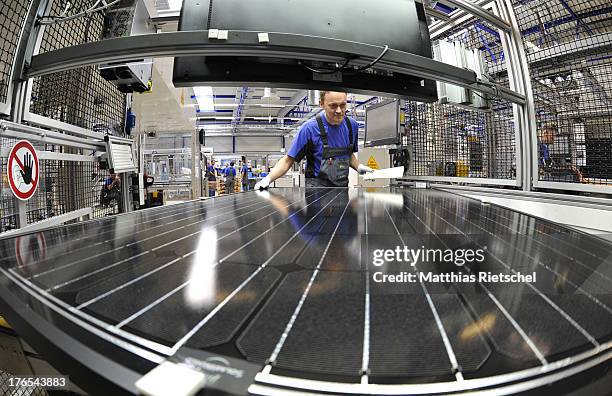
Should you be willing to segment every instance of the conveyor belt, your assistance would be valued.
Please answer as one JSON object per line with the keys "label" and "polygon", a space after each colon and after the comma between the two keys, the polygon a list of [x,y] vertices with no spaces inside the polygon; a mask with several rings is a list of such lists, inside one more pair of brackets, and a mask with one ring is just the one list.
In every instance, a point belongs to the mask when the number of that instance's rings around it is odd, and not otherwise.
{"label": "conveyor belt", "polygon": [[[497,395],[525,391],[555,394],[568,393],[598,378],[609,378],[612,353],[612,243],[534,217],[437,190],[320,188],[316,189],[270,189],[152,209],[53,229],[0,241],[0,310],[25,339],[57,366],[72,374],[77,383],[98,394],[135,393],[134,381],[165,359],[181,362],[219,361],[245,372],[241,379],[226,375],[209,382],[210,387],[226,393],[281,394],[292,391],[340,393],[443,394],[484,388]],[[537,281],[531,284],[417,282],[391,285],[374,282],[368,255],[375,249],[438,241],[443,245],[454,238],[488,250],[486,263],[455,268],[458,272],[536,273]],[[449,271],[438,264],[420,263],[415,270],[439,274]]]}

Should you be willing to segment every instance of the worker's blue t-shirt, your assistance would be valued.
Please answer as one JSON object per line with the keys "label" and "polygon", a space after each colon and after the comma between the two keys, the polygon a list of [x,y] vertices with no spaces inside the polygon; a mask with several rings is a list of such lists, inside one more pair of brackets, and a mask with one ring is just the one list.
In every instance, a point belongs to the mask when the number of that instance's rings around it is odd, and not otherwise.
{"label": "worker's blue t-shirt", "polygon": [[227,169],[225,173],[226,176],[232,174],[230,175],[236,176],[236,172],[235,168],[231,167]]}
{"label": "worker's blue t-shirt", "polygon": [[550,152],[547,144],[541,143],[539,143],[539,148],[540,154],[539,163],[541,166],[545,166],[549,160],[550,158]]}
{"label": "worker's blue t-shirt", "polygon": [[[287,154],[299,163],[305,156],[307,160],[306,177],[318,177],[323,151],[323,145],[316,117],[305,123],[298,132],[294,139],[291,147]],[[328,138],[328,147],[335,148],[348,147],[350,144],[348,127],[344,121],[339,125],[330,125],[323,113],[321,116]],[[358,152],[358,124],[356,120],[349,118],[353,131],[353,152]],[[347,156],[340,156],[337,158],[347,158]]]}
{"label": "worker's blue t-shirt", "polygon": [[248,172],[248,167],[245,165],[243,165],[241,169],[241,174],[243,177],[247,177],[246,176]]}

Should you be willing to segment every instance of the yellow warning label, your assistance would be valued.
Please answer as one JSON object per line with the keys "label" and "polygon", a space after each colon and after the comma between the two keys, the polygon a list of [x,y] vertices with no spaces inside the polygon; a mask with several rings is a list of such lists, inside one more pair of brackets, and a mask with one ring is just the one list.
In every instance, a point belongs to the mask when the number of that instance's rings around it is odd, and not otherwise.
{"label": "yellow warning label", "polygon": [[148,88],[147,90],[142,92],[141,94],[151,94],[152,92],[152,81],[150,80],[147,84]]}
{"label": "yellow warning label", "polygon": [[378,170],[379,168],[378,164],[375,159],[373,155],[371,155],[368,160],[367,165],[369,167],[373,169]]}
{"label": "yellow warning label", "polygon": [[0,317],[0,327],[8,328],[10,329],[11,327],[1,315]]}

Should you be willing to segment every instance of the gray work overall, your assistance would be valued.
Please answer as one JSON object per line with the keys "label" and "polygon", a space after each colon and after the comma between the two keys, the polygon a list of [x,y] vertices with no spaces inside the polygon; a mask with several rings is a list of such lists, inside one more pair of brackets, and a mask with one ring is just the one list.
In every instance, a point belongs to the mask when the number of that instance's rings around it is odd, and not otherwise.
{"label": "gray work overall", "polygon": [[[328,146],[328,138],[321,116],[317,115],[316,119],[319,127],[323,147],[322,158],[319,171],[319,177],[306,178],[306,187],[347,187],[350,164],[350,159],[353,152],[353,132],[351,123],[349,119],[345,118],[349,133],[349,146],[345,147],[333,148]],[[337,158],[342,156],[347,156],[347,158]]]}

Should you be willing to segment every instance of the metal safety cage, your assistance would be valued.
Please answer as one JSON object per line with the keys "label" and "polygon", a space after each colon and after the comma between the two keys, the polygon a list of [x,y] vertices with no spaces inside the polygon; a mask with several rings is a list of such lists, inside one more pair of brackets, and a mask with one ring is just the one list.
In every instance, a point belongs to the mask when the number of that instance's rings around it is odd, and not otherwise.
{"label": "metal safety cage", "polygon": [[[257,32],[230,31],[226,40],[211,39],[205,30],[137,36],[79,45],[34,56],[28,76],[38,77],[65,70],[103,62],[112,62],[131,58],[196,55],[203,54],[210,56],[258,56],[314,60],[328,62],[341,62],[348,53],[359,56],[353,61],[356,66],[366,66],[380,56],[380,47],[352,42],[293,34],[268,33],[269,41],[262,45]],[[478,78],[475,72],[430,59],[399,51],[389,50],[384,57],[378,61],[377,67],[384,70],[433,79],[467,88],[479,95],[488,95],[494,100],[504,101],[510,104],[501,103],[496,110],[501,113],[502,118],[513,117],[515,137],[509,141],[497,139],[498,145],[488,147],[492,154],[487,158],[493,158],[494,150],[515,150],[524,126],[522,121],[525,96],[521,85],[511,81],[504,85]],[[521,153],[516,153],[511,161],[517,165],[509,165],[516,170],[505,172],[505,179],[499,179],[482,173],[476,177],[457,178],[452,180],[481,184],[502,184],[520,186],[522,170]],[[485,30],[486,35],[498,28],[505,41],[511,41],[509,23],[478,7],[477,12],[491,27]],[[485,129],[481,121],[477,128]],[[514,179],[506,175],[516,173]],[[513,113],[509,115],[507,106]],[[433,176],[415,176],[428,178]],[[494,115],[491,119],[500,118]]]}
{"label": "metal safety cage", "polygon": [[513,7],[528,62],[535,107],[535,126],[531,133],[532,180],[534,188],[569,190],[612,194],[612,22],[612,8],[607,0],[548,0],[538,2],[528,1],[513,1]]}
{"label": "metal safety cage", "polygon": [[0,5],[0,32],[3,43],[0,47],[0,114],[10,115],[12,101],[13,81],[13,75],[15,62],[19,43],[24,31],[26,20],[32,1],[25,0],[19,1],[3,1]]}
{"label": "metal safety cage", "polygon": [[[120,92],[114,85],[102,78],[96,64],[75,70],[62,71],[41,77],[29,79],[26,88],[23,120],[35,125],[62,130],[75,135],[98,138],[109,133],[123,136],[126,105],[126,94]],[[104,15],[99,11],[60,23],[44,25],[40,27],[33,52],[36,55],[79,44],[93,42],[102,40],[105,27]],[[59,0],[49,0],[44,15],[61,15],[66,4]],[[88,1],[75,5],[75,12],[87,10]]]}
{"label": "metal safety cage", "polygon": [[23,223],[19,218],[21,209],[9,189],[7,176],[3,171],[3,178],[0,187],[0,234],[3,236],[42,229],[85,218],[99,218],[117,211],[118,201],[111,205],[102,206],[101,195],[105,180],[108,176],[108,171],[100,169],[98,162],[99,156],[104,153],[104,142],[100,141],[96,143],[89,140],[6,121],[0,123],[0,140],[2,149],[0,151],[0,168],[5,169],[11,147],[21,139],[26,139],[32,143],[37,151],[39,159],[39,184],[32,198],[25,203]]}
{"label": "metal safety cage", "polygon": [[[524,179],[526,164],[521,148],[529,128],[529,102],[515,103],[495,93],[486,94],[473,90],[465,90],[465,103],[441,103],[427,104],[416,102],[408,102],[405,108],[405,127],[413,153],[412,173],[404,179],[442,182],[476,184],[494,186],[508,186],[528,188],[529,182]],[[493,84],[529,97],[529,92],[523,83],[523,75],[519,64],[517,43],[509,15],[505,12],[503,2],[483,1],[468,4],[458,0],[455,5],[459,7],[449,15],[449,20],[435,22],[429,27],[434,48],[441,40],[453,44],[469,52],[474,51],[479,54],[486,72],[480,78]]]}

